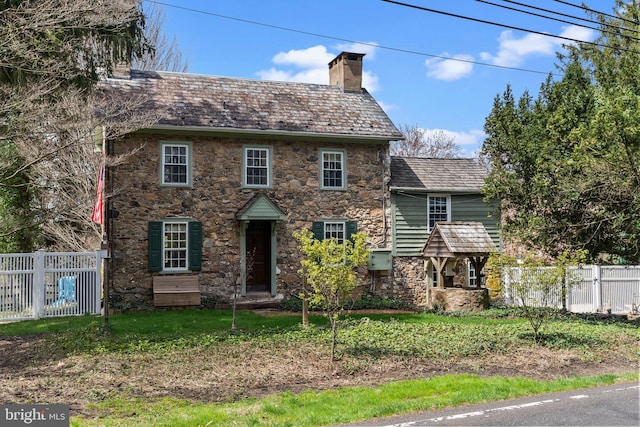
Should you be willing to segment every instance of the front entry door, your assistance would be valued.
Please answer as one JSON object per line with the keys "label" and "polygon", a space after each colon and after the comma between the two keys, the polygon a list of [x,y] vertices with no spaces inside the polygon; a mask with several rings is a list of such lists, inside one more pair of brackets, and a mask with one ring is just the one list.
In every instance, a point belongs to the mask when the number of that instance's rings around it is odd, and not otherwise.
{"label": "front entry door", "polygon": [[250,221],[247,228],[246,235],[246,250],[247,276],[246,280],[247,288],[247,292],[266,292],[271,290],[271,271],[270,267],[271,259],[271,221]]}

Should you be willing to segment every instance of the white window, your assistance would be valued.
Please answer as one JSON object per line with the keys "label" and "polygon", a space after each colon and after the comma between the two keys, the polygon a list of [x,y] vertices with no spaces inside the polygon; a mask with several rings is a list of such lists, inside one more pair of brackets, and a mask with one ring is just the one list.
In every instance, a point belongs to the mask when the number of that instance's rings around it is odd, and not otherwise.
{"label": "white window", "polygon": [[187,270],[188,262],[187,256],[188,256],[188,222],[163,222],[163,270],[173,270],[177,271],[182,270]]}
{"label": "white window", "polygon": [[270,152],[269,148],[249,147],[245,147],[244,152],[244,185],[248,187],[270,187]]}
{"label": "white window", "polygon": [[449,196],[428,196],[428,224],[429,232],[431,231],[437,222],[445,222],[450,220],[450,200]]}
{"label": "white window", "polygon": [[468,265],[467,272],[468,283],[468,287],[478,287],[478,280],[475,268],[473,264],[469,262],[466,264]]}
{"label": "white window", "polygon": [[321,151],[321,169],[320,167],[321,175],[321,188],[326,189],[345,189],[345,156],[344,151],[330,151]]}
{"label": "white window", "polygon": [[[484,285],[481,282],[477,272],[475,269],[474,265],[470,262],[467,263],[468,267],[467,270],[468,286],[471,287],[478,287]],[[480,273],[481,277],[484,273],[484,268]]]}
{"label": "white window", "polygon": [[162,152],[161,177],[161,183],[164,185],[179,186],[187,186],[191,184],[190,145],[177,143],[163,143],[161,147]]}
{"label": "white window", "polygon": [[329,222],[324,222],[324,239],[326,240],[330,239],[335,238],[339,244],[344,243],[345,235],[345,222]]}

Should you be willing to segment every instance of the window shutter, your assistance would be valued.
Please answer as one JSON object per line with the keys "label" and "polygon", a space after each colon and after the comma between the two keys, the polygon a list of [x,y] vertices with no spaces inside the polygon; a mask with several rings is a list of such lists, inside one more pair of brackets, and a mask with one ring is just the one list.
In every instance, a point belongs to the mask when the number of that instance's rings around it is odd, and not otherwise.
{"label": "window shutter", "polygon": [[188,227],[189,263],[189,270],[194,271],[200,271],[202,268],[202,224],[199,222],[189,222]]}
{"label": "window shutter", "polygon": [[162,222],[149,222],[148,231],[148,270],[153,272],[162,270],[163,265],[162,246],[162,235],[163,231]]}
{"label": "window shutter", "polygon": [[350,222],[346,222],[346,231],[345,236],[346,240],[350,240],[352,235],[356,233],[357,233],[357,222],[348,221]]}
{"label": "window shutter", "polygon": [[324,240],[324,222],[320,221],[317,221],[312,223],[312,232],[314,236],[315,239],[320,241]]}

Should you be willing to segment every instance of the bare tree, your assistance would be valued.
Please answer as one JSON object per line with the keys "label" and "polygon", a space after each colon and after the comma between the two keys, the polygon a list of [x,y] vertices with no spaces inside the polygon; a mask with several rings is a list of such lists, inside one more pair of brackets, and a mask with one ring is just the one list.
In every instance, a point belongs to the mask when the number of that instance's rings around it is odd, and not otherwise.
{"label": "bare tree", "polygon": [[[139,107],[147,101],[144,93],[117,93],[95,90],[97,82],[110,73],[117,63],[134,61],[144,69],[163,68],[183,71],[187,68],[174,41],[168,44],[161,31],[164,19],[161,8],[152,8],[143,29],[141,3],[136,0],[116,0],[108,2],[87,2],[83,0],[17,0],[0,6],[0,109],[0,251],[31,251],[42,245],[61,250],[75,251],[96,249],[101,239],[100,227],[90,221],[95,194],[96,177],[100,155],[94,152],[96,129],[106,129],[106,139],[114,140],[127,133],[155,122],[160,111],[149,113]],[[107,159],[107,167],[126,161],[126,155]]]}
{"label": "bare tree", "polygon": [[437,130],[431,133],[415,125],[411,126],[404,124],[400,128],[405,137],[405,140],[393,142],[391,148],[391,155],[409,157],[417,157],[442,158],[446,159],[457,158],[462,155],[462,150],[460,146],[454,142],[455,137],[447,134],[444,130]]}
{"label": "bare tree", "polygon": [[143,9],[145,17],[145,25],[144,34],[147,42],[155,48],[151,51],[147,51],[140,57],[133,60],[132,69],[143,70],[160,70],[167,71],[184,72],[188,71],[189,65],[189,61],[184,56],[175,37],[169,39],[165,32],[166,16],[161,6],[155,3],[146,3]]}

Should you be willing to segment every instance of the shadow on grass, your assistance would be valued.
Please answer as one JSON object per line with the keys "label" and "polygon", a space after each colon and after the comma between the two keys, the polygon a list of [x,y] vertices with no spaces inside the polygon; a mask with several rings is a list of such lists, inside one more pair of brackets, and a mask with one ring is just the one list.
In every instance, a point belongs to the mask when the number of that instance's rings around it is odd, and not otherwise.
{"label": "shadow on grass", "polygon": [[552,333],[539,333],[536,339],[532,331],[524,333],[518,334],[518,338],[525,341],[531,341],[548,348],[557,349],[572,349],[596,346],[605,345],[607,341],[591,336],[581,336],[569,333],[558,332]]}

